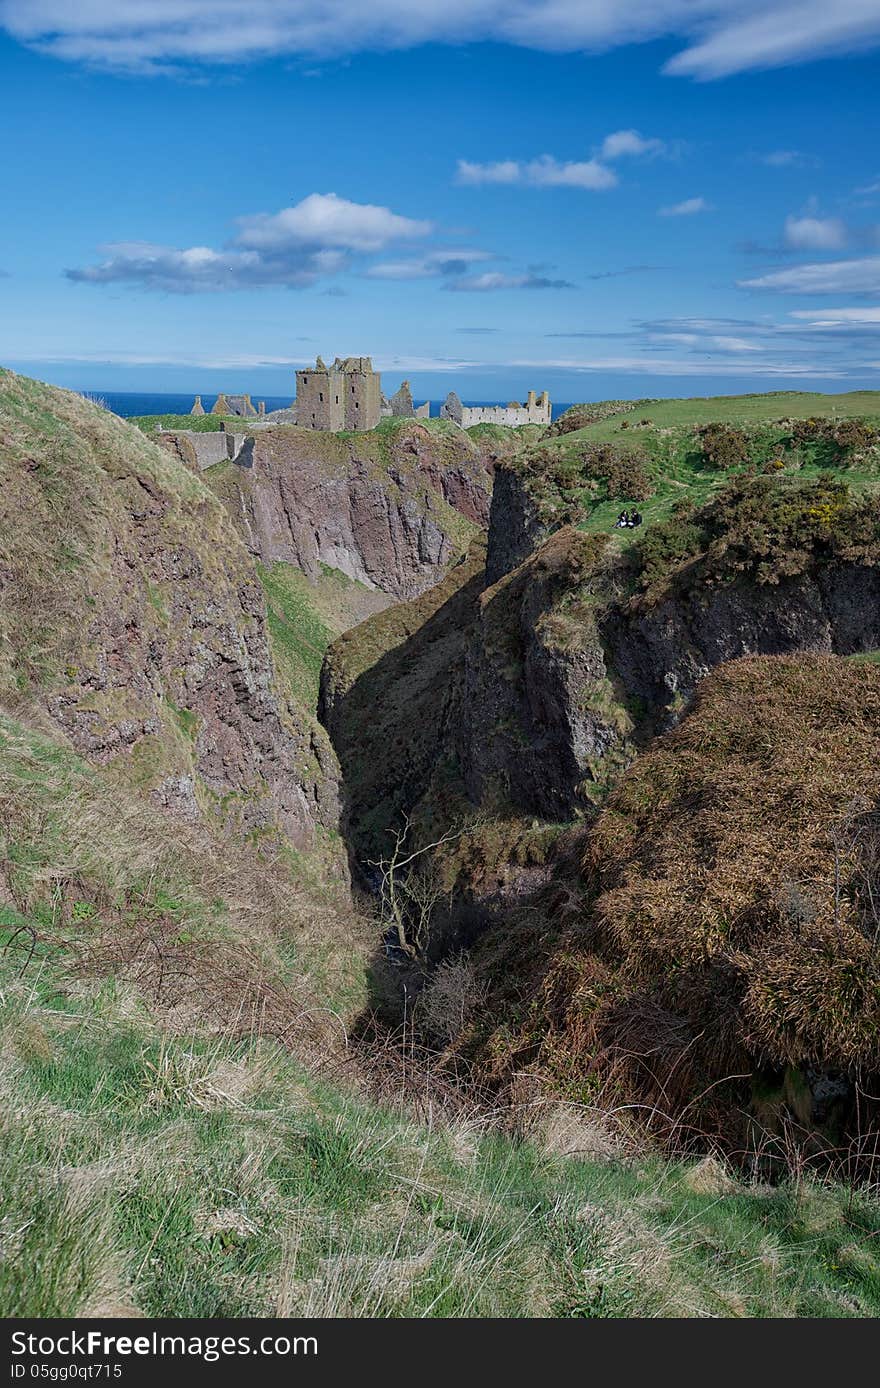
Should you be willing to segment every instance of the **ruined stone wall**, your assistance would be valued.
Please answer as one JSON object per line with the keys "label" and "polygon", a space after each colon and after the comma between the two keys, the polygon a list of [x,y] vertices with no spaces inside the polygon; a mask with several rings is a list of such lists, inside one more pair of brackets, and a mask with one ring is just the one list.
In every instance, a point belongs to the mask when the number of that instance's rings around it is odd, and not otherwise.
{"label": "ruined stone wall", "polygon": [[159,430],[155,441],[197,470],[202,470],[229,459],[244,463],[244,450],[249,437],[244,433],[234,433],[221,430],[208,432],[191,430]]}
{"label": "ruined stone wall", "polygon": [[550,425],[551,419],[551,404],[547,391],[543,392],[540,398],[536,398],[534,391],[530,391],[525,406],[513,401],[506,406],[462,407],[461,427],[467,428],[480,423],[490,423],[516,427],[528,424]]}

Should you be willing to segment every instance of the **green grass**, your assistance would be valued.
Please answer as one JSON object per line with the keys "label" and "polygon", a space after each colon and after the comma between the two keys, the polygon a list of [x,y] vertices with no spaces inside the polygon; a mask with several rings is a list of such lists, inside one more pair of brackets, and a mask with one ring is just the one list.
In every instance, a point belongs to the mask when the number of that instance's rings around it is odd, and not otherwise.
{"label": "green grass", "polygon": [[786,417],[795,418],[825,417],[836,418],[863,417],[880,417],[880,391],[861,391],[836,394],[780,391],[744,395],[663,399],[647,403],[636,403],[631,413],[622,413],[596,422],[576,432],[579,437],[607,441],[630,431],[621,427],[624,419],[631,429],[635,422],[647,419],[657,428],[695,427],[705,423],[720,422],[742,425],[762,423]]}
{"label": "green grass", "polygon": [[280,673],[296,696],[312,708],[316,707],[320,673],[324,654],[334,634],[315,606],[314,587],[302,572],[281,562],[268,566],[259,563],[257,570],[266,594],[268,622],[274,657]]}
{"label": "green grass", "polygon": [[224,426],[229,432],[247,433],[248,427],[257,421],[256,417],[226,416],[226,417],[207,414],[201,416],[166,414],[128,417],[126,422],[137,427],[147,434],[153,434],[160,428],[171,431],[178,430],[190,430],[198,432],[217,432]]}
{"label": "green grass", "polygon": [[317,1079],[270,1041],[165,1035],[126,990],[111,984],[71,987],[51,955],[39,955],[19,978],[21,953],[0,954],[0,1010],[2,1107],[0,1315],[34,1317],[133,1314],[152,1316],[542,1316],[588,1318],[667,1316],[875,1316],[880,1310],[880,1206],[865,1195],[810,1182],[776,1188],[737,1183],[716,1169],[664,1162],[653,1156],[581,1161],[529,1142],[514,1142],[465,1117],[426,1128],[387,1108],[350,1097]]}
{"label": "green grass", "polygon": [[[637,403],[632,415],[615,415],[567,434],[542,439],[538,447],[539,458],[528,486],[539,495],[545,484],[541,478],[551,459],[560,476],[568,479],[580,511],[579,527],[588,531],[611,532],[620,548],[628,548],[645,531],[615,531],[615,522],[622,509],[637,506],[643,518],[643,527],[667,520],[676,504],[684,500],[701,507],[742,468],[723,469],[712,466],[702,457],[697,429],[704,423],[721,422],[745,428],[749,441],[750,463],[758,468],[781,456],[785,473],[795,473],[806,481],[829,473],[816,448],[785,449],[789,430],[779,421],[792,418],[865,418],[876,427],[880,424],[880,391],[833,395],[792,392]],[[591,444],[612,442],[640,456],[654,489],[646,501],[621,496],[608,499],[601,488],[591,488],[583,461],[584,447]],[[865,457],[834,469],[856,493],[880,486],[880,460],[875,449]]]}
{"label": "green grass", "polygon": [[[210,414],[201,416],[165,414],[128,417],[127,422],[150,434],[155,432],[160,428],[167,430],[191,430],[199,432],[215,432],[220,430],[221,424],[233,422]],[[248,421],[241,419],[234,421],[244,426]]]}

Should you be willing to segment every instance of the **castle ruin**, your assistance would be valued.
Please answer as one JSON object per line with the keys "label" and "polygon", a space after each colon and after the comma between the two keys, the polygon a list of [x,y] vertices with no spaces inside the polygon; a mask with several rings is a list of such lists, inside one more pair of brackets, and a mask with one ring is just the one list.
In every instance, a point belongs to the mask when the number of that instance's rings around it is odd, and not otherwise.
{"label": "castle ruin", "polygon": [[303,427],[332,431],[349,430],[361,431],[374,429],[378,425],[382,409],[381,374],[373,371],[371,357],[337,357],[329,368],[318,355],[315,366],[296,371],[296,423]]}
{"label": "castle ruin", "polygon": [[[306,367],[296,371],[296,397],[290,408],[267,412],[264,401],[258,401],[256,409],[249,394],[219,394],[210,414],[222,417],[236,417],[256,421],[256,428],[294,422],[301,427],[331,432],[372,430],[385,418],[430,418],[430,401],[415,407],[409,381],[404,381],[388,401],[381,391],[381,374],[373,370],[371,357],[336,357],[331,367],[327,366],[319,354],[314,367]],[[456,392],[450,392],[440,410],[440,417],[453,421],[466,429],[482,422],[515,428],[528,424],[547,425],[551,423],[551,401],[546,390],[539,396],[531,389],[524,404],[514,401],[504,405],[464,406]],[[191,415],[205,415],[201,396],[196,396]]]}
{"label": "castle ruin", "polygon": [[551,401],[546,390],[537,398],[534,390],[529,390],[525,406],[516,400],[505,405],[468,407],[463,405],[455,392],[450,392],[440,411],[441,417],[451,419],[465,429],[481,423],[490,423],[514,427],[530,424],[550,425],[551,421]]}
{"label": "castle ruin", "polygon": [[254,408],[250,394],[230,394],[220,393],[211,411],[213,415],[228,417],[235,416],[255,419],[258,415],[258,411]]}

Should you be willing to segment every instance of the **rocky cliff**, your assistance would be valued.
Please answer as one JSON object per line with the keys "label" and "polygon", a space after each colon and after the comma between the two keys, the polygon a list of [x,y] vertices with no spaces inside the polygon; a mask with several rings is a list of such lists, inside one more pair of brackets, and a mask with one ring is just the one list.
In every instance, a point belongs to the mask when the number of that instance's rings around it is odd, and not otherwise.
{"label": "rocky cliff", "polygon": [[[675,722],[710,669],[741,656],[815,651],[849,655],[880,648],[880,506],[875,498],[855,498],[841,483],[759,477],[736,483],[684,522],[669,521],[626,552],[608,535],[562,527],[486,590],[468,642],[466,695],[463,706],[461,754],[470,793],[481,802],[490,784],[522,809],[556,818],[594,800],[653,734]],[[501,468],[495,487],[488,553],[502,569],[541,535],[529,495],[514,470]]]}
{"label": "rocky cliff", "polygon": [[605,536],[587,536],[568,529],[549,539],[534,555],[483,593],[467,642],[463,699],[457,730],[459,754],[468,791],[475,804],[514,808],[555,820],[571,815],[589,779],[608,780],[607,759],[617,768],[619,750],[632,725],[611,688],[597,628],[595,598],[602,588]]}
{"label": "rocky cliff", "polygon": [[508,464],[496,468],[491,510],[486,568],[487,583],[494,583],[522,563],[550,533],[550,527],[542,517],[538,506],[526,487],[521,472]]}
{"label": "rocky cliff", "polygon": [[324,564],[396,599],[412,598],[438,582],[487,521],[492,481],[489,457],[463,431],[434,422],[430,428],[415,420],[393,420],[366,434],[337,435],[290,427],[257,431],[251,455],[233,477],[225,476],[222,484],[249,548],[265,562],[281,561],[293,564],[313,578]]}
{"label": "rocky cliff", "polygon": [[276,678],[267,635],[265,601],[254,567],[222,504],[196,476],[130,425],[79,397],[3,371],[0,375],[0,696],[6,706],[25,710],[64,733],[74,748],[142,787],[184,820],[206,816],[237,831],[260,835],[278,831],[300,846],[311,845],[318,825],[334,826],[337,815],[337,763],[326,736],[307,709],[295,706]]}

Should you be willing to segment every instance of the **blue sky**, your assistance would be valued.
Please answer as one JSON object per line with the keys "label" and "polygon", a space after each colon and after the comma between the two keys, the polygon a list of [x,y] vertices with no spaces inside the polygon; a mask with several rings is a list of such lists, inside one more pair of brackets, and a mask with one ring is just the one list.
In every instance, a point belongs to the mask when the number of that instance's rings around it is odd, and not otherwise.
{"label": "blue sky", "polygon": [[0,0],[0,90],[4,107],[4,215],[0,221],[0,362],[77,389],[292,392],[292,369],[317,354],[372,354],[392,390],[405,375],[419,397],[509,398],[546,386],[557,400],[783,389],[880,389],[880,154],[877,150],[880,0],[764,0],[388,0],[249,0],[78,0]]}

